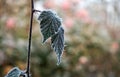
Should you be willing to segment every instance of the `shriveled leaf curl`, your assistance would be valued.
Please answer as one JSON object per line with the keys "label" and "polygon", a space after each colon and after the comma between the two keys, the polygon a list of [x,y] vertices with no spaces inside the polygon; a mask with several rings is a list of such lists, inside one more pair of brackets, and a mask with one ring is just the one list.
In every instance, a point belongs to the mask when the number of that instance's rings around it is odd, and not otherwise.
{"label": "shriveled leaf curl", "polygon": [[42,11],[42,12],[39,17],[38,20],[40,20],[40,27],[43,38],[43,43],[46,42],[47,39],[51,37],[51,46],[56,53],[57,55],[58,63],[57,64],[59,65],[61,61],[61,56],[64,49],[64,30],[61,25],[62,25],[61,20],[62,19],[58,16],[57,15],[57,14],[50,10],[45,10],[47,11]]}

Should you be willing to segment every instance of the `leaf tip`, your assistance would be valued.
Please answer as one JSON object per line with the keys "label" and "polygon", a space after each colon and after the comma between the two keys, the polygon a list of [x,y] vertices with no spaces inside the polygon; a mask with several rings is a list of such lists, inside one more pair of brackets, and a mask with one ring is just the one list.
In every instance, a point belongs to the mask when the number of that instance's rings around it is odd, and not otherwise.
{"label": "leaf tip", "polygon": [[61,61],[61,54],[57,55],[57,66],[60,65]]}

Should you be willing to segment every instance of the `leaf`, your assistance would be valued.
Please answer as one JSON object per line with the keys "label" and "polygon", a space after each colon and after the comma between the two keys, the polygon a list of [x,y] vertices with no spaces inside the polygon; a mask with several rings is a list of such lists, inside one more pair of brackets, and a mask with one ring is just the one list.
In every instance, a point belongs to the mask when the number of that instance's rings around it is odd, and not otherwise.
{"label": "leaf", "polygon": [[11,69],[5,77],[19,77],[21,73],[21,70],[17,67],[15,67]]}
{"label": "leaf", "polygon": [[61,61],[61,56],[64,49],[64,30],[61,26],[58,31],[55,35],[53,35],[51,39],[52,47],[56,53],[57,54],[57,58],[58,60],[57,65],[59,65]]}
{"label": "leaf", "polygon": [[60,29],[61,23],[61,18],[56,15],[57,14],[50,10],[46,10],[48,11],[43,11],[40,15],[38,19],[38,20],[42,21],[40,23],[41,26],[40,26],[43,37],[43,43],[50,37],[56,33],[57,32],[58,32],[59,27]]}
{"label": "leaf", "polygon": [[53,48],[57,55],[57,59],[58,59],[57,65],[59,65],[61,61],[61,56],[64,49],[64,30],[61,25],[62,25],[61,22],[61,18],[56,15],[56,13],[52,12],[54,11],[48,10],[46,11],[42,11],[42,12],[39,17],[38,20],[40,20],[40,26],[41,32],[43,36],[43,43],[49,38],[51,37],[51,47]]}

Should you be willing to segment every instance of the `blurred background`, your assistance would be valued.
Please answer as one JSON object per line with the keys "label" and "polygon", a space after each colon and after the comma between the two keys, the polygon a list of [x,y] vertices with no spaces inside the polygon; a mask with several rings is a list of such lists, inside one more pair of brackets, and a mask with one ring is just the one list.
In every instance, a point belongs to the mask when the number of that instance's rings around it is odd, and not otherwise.
{"label": "blurred background", "polygon": [[[33,29],[31,57],[31,69],[32,77],[87,77],[120,77],[120,0],[34,0],[35,8],[39,10],[50,9],[51,9],[57,12],[59,16],[63,19],[63,26],[65,30],[65,42],[66,46],[63,55],[62,59],[62,63],[58,66],[56,66],[57,59],[56,58],[55,52],[50,48],[50,44],[49,41],[45,44],[46,45],[42,44],[42,39],[39,27],[40,27],[39,23],[37,20],[39,13],[34,13]],[[5,74],[13,67],[17,66],[21,69],[25,69],[26,67],[27,52],[28,38],[29,27],[30,17],[30,0],[0,0],[0,77],[4,77]]]}

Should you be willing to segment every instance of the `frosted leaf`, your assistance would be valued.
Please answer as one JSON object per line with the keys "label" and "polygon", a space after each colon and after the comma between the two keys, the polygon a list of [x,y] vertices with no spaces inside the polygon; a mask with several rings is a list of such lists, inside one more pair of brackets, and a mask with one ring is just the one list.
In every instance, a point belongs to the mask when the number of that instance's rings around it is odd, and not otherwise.
{"label": "frosted leaf", "polygon": [[40,26],[41,32],[43,36],[43,43],[47,41],[46,40],[50,37],[51,37],[51,46],[56,53],[57,57],[58,60],[57,65],[59,65],[61,61],[61,56],[64,49],[64,30],[61,25],[62,25],[61,20],[61,18],[57,16],[57,14],[50,10],[46,10],[48,11],[42,11],[42,13],[40,15],[38,19],[40,22]]}
{"label": "frosted leaf", "polygon": [[52,12],[54,11],[48,10],[46,11],[42,11],[42,12],[39,17],[38,20],[40,20],[40,27],[43,37],[43,43],[50,37],[56,33],[61,25],[61,18],[56,15],[56,13]]}
{"label": "frosted leaf", "polygon": [[51,39],[51,44],[53,45],[51,45],[55,52],[56,52],[57,58],[58,60],[57,65],[59,65],[61,61],[61,56],[64,49],[64,30],[61,26],[58,31],[55,35],[53,35]]}
{"label": "frosted leaf", "polygon": [[17,67],[15,67],[11,69],[5,77],[19,77],[22,71]]}

